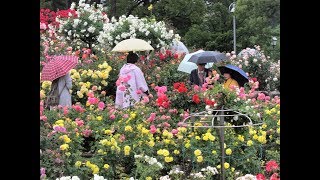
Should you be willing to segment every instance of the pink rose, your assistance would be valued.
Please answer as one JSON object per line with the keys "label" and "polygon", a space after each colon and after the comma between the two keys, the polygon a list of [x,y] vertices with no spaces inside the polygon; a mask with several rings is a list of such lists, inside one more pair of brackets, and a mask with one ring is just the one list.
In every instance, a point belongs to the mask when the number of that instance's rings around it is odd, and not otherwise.
{"label": "pink rose", "polygon": [[110,114],[110,119],[113,120],[115,119],[115,115],[113,113],[111,116]]}
{"label": "pink rose", "polygon": [[175,135],[179,132],[177,129],[172,129],[171,133]]}
{"label": "pink rose", "polygon": [[154,125],[151,125],[150,128],[150,133],[152,134],[156,133],[157,129]]}
{"label": "pink rose", "polygon": [[100,101],[98,104],[98,106],[99,110],[103,110],[105,106],[104,102]]}

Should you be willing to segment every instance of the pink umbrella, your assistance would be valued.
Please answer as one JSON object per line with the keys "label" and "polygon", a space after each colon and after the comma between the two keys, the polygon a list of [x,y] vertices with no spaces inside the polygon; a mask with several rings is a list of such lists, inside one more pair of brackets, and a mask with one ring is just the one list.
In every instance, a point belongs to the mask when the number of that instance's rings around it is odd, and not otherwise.
{"label": "pink umbrella", "polygon": [[78,58],[77,56],[65,55],[62,55],[58,56],[53,56],[49,62],[45,64],[45,65],[42,70],[41,77],[41,81],[52,81],[67,74],[72,68],[76,66],[78,62]]}

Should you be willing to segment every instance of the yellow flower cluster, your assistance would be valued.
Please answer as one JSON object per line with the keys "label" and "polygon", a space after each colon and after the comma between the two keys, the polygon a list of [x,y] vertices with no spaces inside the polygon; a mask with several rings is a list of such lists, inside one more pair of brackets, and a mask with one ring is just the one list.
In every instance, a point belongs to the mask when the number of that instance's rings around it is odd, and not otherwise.
{"label": "yellow flower cluster", "polygon": [[203,161],[203,158],[201,150],[197,149],[194,151],[194,153],[197,159],[197,163],[198,161],[199,163]]}
{"label": "yellow flower cluster", "polygon": [[157,152],[158,155],[166,156],[165,157],[170,155],[170,152],[168,150],[164,149],[159,149]]}
{"label": "yellow flower cluster", "polygon": [[159,149],[157,152],[158,155],[160,155],[164,156],[165,163],[166,161],[168,163],[173,161],[173,157],[168,155],[170,155],[170,152],[168,150],[164,149]]}
{"label": "yellow flower cluster", "polygon": [[60,146],[60,150],[64,151],[69,149],[69,145],[67,144],[63,144]]}
{"label": "yellow flower cluster", "polygon": [[52,82],[50,81],[43,81],[41,87],[43,90],[49,89],[47,90],[49,90],[51,86]]}
{"label": "yellow flower cluster", "polygon": [[89,161],[88,161],[84,164],[92,170],[92,174],[98,174],[99,172],[99,167],[97,165],[93,164]]}
{"label": "yellow flower cluster", "polygon": [[61,120],[58,120],[54,123],[53,128],[56,126],[59,126],[64,127],[64,120],[60,119]]}
{"label": "yellow flower cluster", "polygon": [[134,129],[130,126],[125,126],[125,131],[130,132],[134,131],[132,130]]}
{"label": "yellow flower cluster", "polygon": [[164,130],[162,134],[163,138],[166,138],[170,139],[174,136],[173,135],[172,133],[167,131],[168,130]]}
{"label": "yellow flower cluster", "polygon": [[204,134],[202,138],[203,138],[204,141],[209,141],[207,140],[214,141],[215,140],[215,136],[214,136],[209,132],[208,132]]}
{"label": "yellow flower cluster", "polygon": [[98,142],[104,146],[110,146],[112,151],[115,151],[119,153],[121,150],[119,146],[118,148],[118,144],[115,138],[113,137],[112,136],[110,140],[106,139],[103,139],[99,141],[101,142]]}
{"label": "yellow flower cluster", "polygon": [[242,142],[244,142],[244,136],[242,135],[238,135],[238,140]]}
{"label": "yellow flower cluster", "polygon": [[127,146],[124,147],[124,153],[126,156],[130,155],[131,147],[127,145]]}
{"label": "yellow flower cluster", "polygon": [[[227,169],[230,167],[230,164],[227,162],[224,163],[224,168]],[[220,169],[221,167],[220,163],[218,166],[217,164],[217,168]]]}
{"label": "yellow flower cluster", "polygon": [[63,135],[58,138],[61,139],[65,142],[63,143],[70,143],[71,141],[71,140],[67,135]]}

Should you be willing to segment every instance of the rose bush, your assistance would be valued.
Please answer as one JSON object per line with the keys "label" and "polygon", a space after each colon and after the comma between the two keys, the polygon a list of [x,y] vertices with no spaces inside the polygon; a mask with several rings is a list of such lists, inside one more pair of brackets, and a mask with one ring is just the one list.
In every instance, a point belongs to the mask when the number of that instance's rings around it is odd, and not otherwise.
{"label": "rose bush", "polygon": [[[64,41],[65,35],[58,35],[54,33],[49,33],[50,28],[46,28],[41,32],[43,48],[40,53],[43,66],[52,54],[65,53],[79,56],[80,62],[70,73],[73,81],[72,94],[73,105],[69,108],[57,106],[52,110],[44,109],[43,103],[50,89],[51,81],[40,82],[40,178],[45,179],[174,179],[219,179],[222,166],[225,170],[227,179],[233,180],[247,174],[257,177],[280,178],[279,156],[280,146],[280,100],[278,96],[270,97],[258,92],[260,78],[256,81],[253,77],[260,77],[256,73],[257,69],[243,67],[251,78],[246,88],[238,88],[231,91],[224,89],[216,71],[211,79],[213,85],[191,86],[188,82],[189,75],[176,70],[183,57],[164,49],[147,55],[141,54],[137,65],[141,67],[148,83],[150,95],[130,109],[120,110],[114,108],[114,98],[117,78],[119,70],[124,63],[126,54],[113,54],[108,50],[95,52],[81,43],[80,48],[73,48],[71,42]],[[225,118],[225,164],[220,164],[221,152],[218,129],[210,127],[203,128],[211,123],[211,114],[222,107],[235,110],[248,116],[252,120],[232,112],[227,112],[231,117]],[[194,118],[193,127],[190,127],[190,114],[202,111],[203,116]],[[278,76],[274,71],[263,71],[271,77]],[[129,22],[129,18],[124,18],[123,22]],[[232,58],[231,62],[237,65],[236,61]],[[269,65],[277,70],[280,67]],[[120,30],[119,37],[125,31]],[[130,22],[141,22],[135,19]]]}

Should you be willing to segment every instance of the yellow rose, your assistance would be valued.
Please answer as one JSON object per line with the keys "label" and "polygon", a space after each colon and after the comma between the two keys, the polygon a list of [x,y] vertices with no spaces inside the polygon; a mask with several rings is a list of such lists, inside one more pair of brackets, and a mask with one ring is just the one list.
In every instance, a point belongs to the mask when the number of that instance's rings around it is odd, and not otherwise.
{"label": "yellow rose", "polygon": [[133,130],[131,126],[125,126],[125,131],[127,131],[132,132]]}
{"label": "yellow rose", "polygon": [[104,164],[103,168],[104,167],[106,169],[110,168],[109,167],[109,165],[108,164]]}
{"label": "yellow rose", "polygon": [[216,155],[217,154],[216,150],[212,150],[212,154]]}
{"label": "yellow rose", "polygon": [[157,151],[158,156],[159,155],[163,155],[163,149],[161,149]]}
{"label": "yellow rose", "polygon": [[266,137],[264,136],[259,136],[258,139],[259,142],[263,144],[264,144],[268,141],[266,141]]}
{"label": "yellow rose", "polygon": [[75,165],[78,169],[80,167],[82,163],[80,161],[76,161]]}
{"label": "yellow rose", "polygon": [[151,148],[152,147],[155,145],[155,142],[153,141],[149,141],[148,144]]}
{"label": "yellow rose", "polygon": [[180,154],[180,151],[179,150],[174,150],[174,154],[178,154],[176,155]]}
{"label": "yellow rose", "polygon": [[173,161],[173,157],[171,157],[167,156],[166,158],[165,156],[165,162],[167,162],[168,163]]}
{"label": "yellow rose", "polygon": [[200,152],[202,151],[198,149],[194,151],[195,156],[200,156],[202,152]]}
{"label": "yellow rose", "polygon": [[77,91],[77,95],[79,98],[83,98],[83,93],[81,91]]}
{"label": "yellow rose", "polygon": [[64,150],[63,151],[68,149],[69,147],[69,145],[68,144],[64,144],[60,146],[60,150]]}
{"label": "yellow rose", "polygon": [[93,173],[92,171],[92,174],[98,174],[99,172],[99,167],[98,167],[95,165],[92,169]]}
{"label": "yellow rose", "polygon": [[232,154],[232,150],[229,148],[227,149],[226,150],[226,155],[231,155]]}
{"label": "yellow rose", "polygon": [[248,140],[247,143],[248,146],[252,146],[253,145],[253,141],[252,140]]}
{"label": "yellow rose", "polygon": [[169,156],[170,154],[168,150],[164,149],[163,152],[163,156]]}
{"label": "yellow rose", "polygon": [[242,142],[244,141],[244,136],[242,135],[238,135],[238,140]]}
{"label": "yellow rose", "polygon": [[102,116],[97,116],[96,120],[97,119],[99,121],[103,120],[102,119]]}
{"label": "yellow rose", "polygon": [[224,168],[227,169],[230,167],[230,164],[226,162],[224,164]]}
{"label": "yellow rose", "polygon": [[203,162],[203,157],[201,156],[197,156],[197,162]]}

